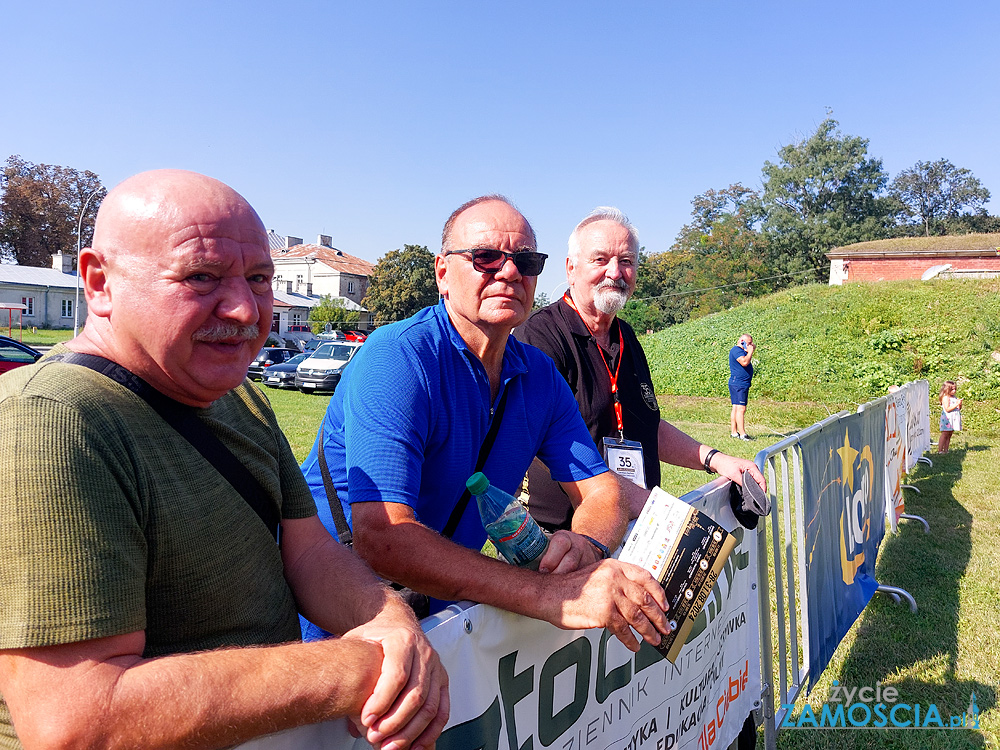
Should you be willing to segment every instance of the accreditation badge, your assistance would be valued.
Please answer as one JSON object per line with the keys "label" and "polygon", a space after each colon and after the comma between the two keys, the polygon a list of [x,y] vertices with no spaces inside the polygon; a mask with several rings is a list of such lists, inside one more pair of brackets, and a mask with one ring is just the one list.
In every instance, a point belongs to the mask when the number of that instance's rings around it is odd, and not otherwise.
{"label": "accreditation badge", "polygon": [[645,476],[642,446],[639,442],[609,437],[604,437],[603,442],[604,460],[612,471],[645,489],[647,488]]}

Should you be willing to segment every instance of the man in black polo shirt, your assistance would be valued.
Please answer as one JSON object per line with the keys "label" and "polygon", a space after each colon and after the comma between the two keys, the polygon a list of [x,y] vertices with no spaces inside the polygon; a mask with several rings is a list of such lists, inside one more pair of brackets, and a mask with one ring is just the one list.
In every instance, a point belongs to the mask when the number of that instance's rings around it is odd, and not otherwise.
{"label": "man in black polo shirt", "polygon": [[[631,326],[615,317],[635,289],[639,244],[637,233],[624,214],[615,208],[599,207],[579,223],[570,236],[566,267],[569,290],[560,300],[536,312],[514,332],[517,339],[540,348],[550,356],[573,390],[590,433],[613,470],[638,485],[630,495],[633,516],[639,514],[649,489],[660,484],[660,461],[693,469],[702,468],[742,484],[742,472],[748,470],[761,487],[766,487],[764,478],[752,461],[729,456],[702,444],[661,419],[645,355]],[[548,529],[569,528],[573,505],[543,464],[536,459],[528,472],[529,508],[533,517]]]}

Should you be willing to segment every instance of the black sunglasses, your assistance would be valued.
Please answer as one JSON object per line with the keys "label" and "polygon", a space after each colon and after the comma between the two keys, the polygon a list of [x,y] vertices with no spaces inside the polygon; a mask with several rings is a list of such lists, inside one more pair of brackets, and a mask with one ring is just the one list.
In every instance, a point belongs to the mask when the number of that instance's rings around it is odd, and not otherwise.
{"label": "black sunglasses", "polygon": [[521,249],[511,253],[491,248],[477,248],[473,249],[455,250],[444,252],[445,256],[456,254],[471,254],[473,266],[478,272],[494,274],[500,271],[509,259],[513,261],[519,273],[523,276],[536,276],[542,273],[547,255],[530,249]]}

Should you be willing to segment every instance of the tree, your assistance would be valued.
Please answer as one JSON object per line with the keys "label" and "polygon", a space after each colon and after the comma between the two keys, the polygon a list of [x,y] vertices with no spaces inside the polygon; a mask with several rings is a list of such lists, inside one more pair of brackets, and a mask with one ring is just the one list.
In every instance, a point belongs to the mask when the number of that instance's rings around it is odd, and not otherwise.
{"label": "tree", "polygon": [[77,228],[81,211],[91,196],[83,222],[82,245],[89,244],[98,208],[106,193],[96,173],[66,167],[31,163],[14,154],[8,158],[0,180],[0,255],[5,260],[28,266],[50,266],[53,253],[75,254],[77,247]]}
{"label": "tree", "polygon": [[655,330],[687,320],[691,313],[691,304],[697,298],[687,292],[699,288],[696,273],[698,257],[690,251],[677,250],[650,254],[640,252],[636,273],[636,288],[634,294],[620,314],[635,330],[644,331],[650,329]]}
{"label": "tree", "polygon": [[538,292],[535,296],[532,309],[535,310],[540,309],[549,305],[550,303],[547,296],[546,292]]}
{"label": "tree", "polygon": [[322,332],[325,328],[326,323],[354,322],[359,320],[360,314],[358,310],[347,310],[344,301],[331,295],[322,295],[319,303],[310,310],[309,320],[313,333],[317,334]]}
{"label": "tree", "polygon": [[932,227],[947,229],[943,222],[949,219],[958,219],[961,215],[986,216],[984,205],[990,198],[990,193],[968,169],[957,167],[944,158],[934,162],[918,161],[913,168],[902,171],[893,181],[889,192],[902,204],[906,215],[921,219],[926,237],[930,235]]}
{"label": "tree", "polygon": [[829,263],[824,254],[834,247],[888,237],[895,223],[895,201],[884,195],[887,179],[881,160],[868,157],[868,141],[862,138],[843,135],[836,120],[828,118],[819,125],[815,133],[805,140],[786,146],[779,150],[779,163],[764,162],[762,207],[766,213],[763,229],[768,236],[773,265],[786,271],[795,271],[811,268],[827,272]]}
{"label": "tree", "polygon": [[377,322],[401,320],[410,316],[427,306],[436,303],[438,295],[434,271],[434,256],[425,246],[413,245],[404,245],[403,249],[390,251],[379,260],[374,269],[363,305],[370,311]]}
{"label": "tree", "polygon": [[692,200],[692,221],[683,227],[670,251],[652,254],[640,253],[635,294],[619,315],[639,331],[653,330],[728,308],[750,296],[758,296],[773,291],[774,283],[755,281],[770,276],[766,263],[768,238],[759,230],[763,217],[759,193],[738,183],[721,190],[710,189]]}
{"label": "tree", "polygon": [[758,230],[764,217],[759,193],[738,183],[721,190],[710,189],[692,200],[692,221],[681,229],[676,239],[674,249],[681,249],[703,254],[722,252],[734,258],[750,255],[760,255],[760,250],[755,246],[763,241]]}

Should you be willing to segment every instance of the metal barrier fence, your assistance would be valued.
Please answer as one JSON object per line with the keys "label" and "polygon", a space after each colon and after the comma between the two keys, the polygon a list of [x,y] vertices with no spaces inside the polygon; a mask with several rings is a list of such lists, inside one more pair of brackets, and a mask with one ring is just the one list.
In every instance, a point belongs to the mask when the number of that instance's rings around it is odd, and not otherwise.
{"label": "metal barrier fence", "polygon": [[[809,678],[808,638],[800,638],[808,623],[808,609],[805,588],[805,536],[803,518],[802,471],[800,440],[851,413],[844,410],[759,452],[754,460],[767,480],[772,502],[771,515],[758,524],[758,578],[762,689],[765,747],[771,750],[776,747],[777,730],[785,717],[786,710],[780,706],[793,704]],[[777,671],[775,665],[772,632],[777,636]],[[774,587],[770,583],[771,564],[768,559],[769,550],[773,561]],[[770,526],[771,546],[766,543],[768,522]],[[775,692],[775,678],[779,688]],[[779,709],[775,709],[776,695]]]}
{"label": "metal barrier fence", "polygon": [[[759,452],[754,460],[766,478],[772,502],[771,515],[758,523],[758,579],[762,691],[761,698],[766,749],[773,750],[776,746],[776,736],[789,710],[814,675],[810,675],[809,606],[806,588],[807,563],[803,489],[802,440],[852,414],[843,410]],[[879,584],[876,591],[890,597],[897,603],[905,600],[912,612],[917,612],[917,604],[909,593],[897,587]],[[888,396],[860,405],[858,412],[884,407]],[[927,522],[917,516],[903,513],[902,518],[920,521],[929,532]]]}

